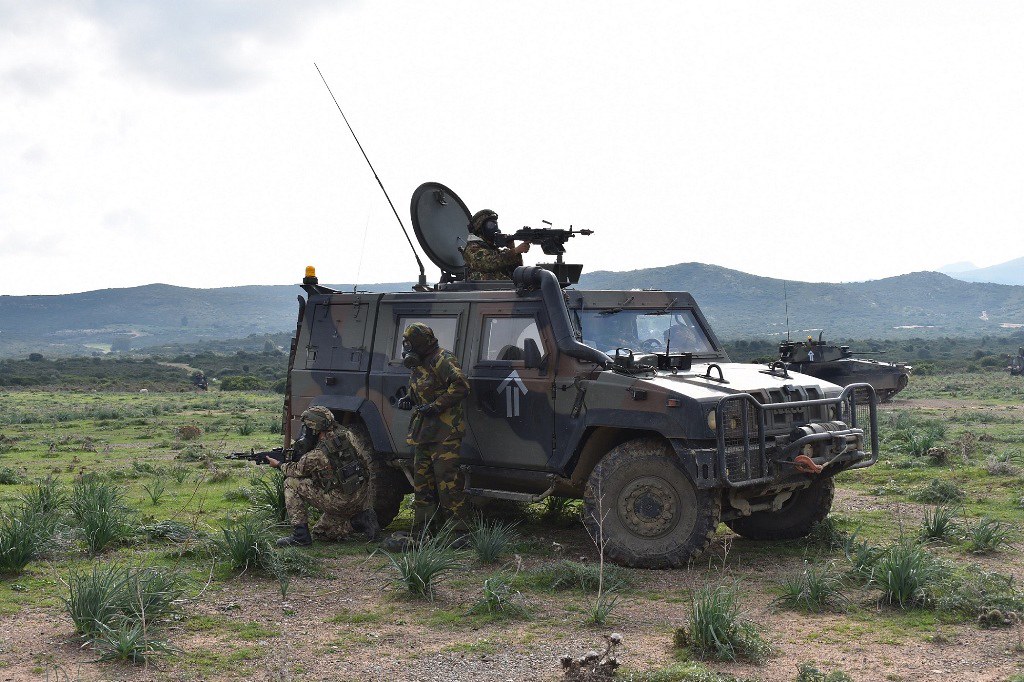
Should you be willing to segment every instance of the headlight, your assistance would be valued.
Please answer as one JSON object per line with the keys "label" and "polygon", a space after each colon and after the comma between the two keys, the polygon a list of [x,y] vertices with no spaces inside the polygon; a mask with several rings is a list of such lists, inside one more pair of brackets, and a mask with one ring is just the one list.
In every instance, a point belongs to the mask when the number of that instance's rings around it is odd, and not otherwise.
{"label": "headlight", "polygon": [[707,424],[711,431],[716,431],[716,412],[717,411],[713,410],[708,413],[707,418]]}

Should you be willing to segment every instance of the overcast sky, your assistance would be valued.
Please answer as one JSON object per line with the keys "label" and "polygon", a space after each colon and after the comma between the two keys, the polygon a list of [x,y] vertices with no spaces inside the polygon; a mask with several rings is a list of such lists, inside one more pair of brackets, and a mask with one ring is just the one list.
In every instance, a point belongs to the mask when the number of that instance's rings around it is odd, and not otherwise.
{"label": "overcast sky", "polygon": [[407,226],[410,193],[425,180],[443,182],[473,209],[493,208],[506,232],[541,221],[594,229],[595,235],[570,242],[570,259],[594,269],[622,270],[694,261],[802,281],[858,281],[929,269],[964,260],[985,266],[1024,256],[1024,3],[1016,2],[527,2],[375,2],[180,0],[0,0],[0,294],[64,293],[159,282],[196,287],[295,283],[311,263],[325,282],[413,280],[417,269],[396,221],[313,66],[319,64]]}

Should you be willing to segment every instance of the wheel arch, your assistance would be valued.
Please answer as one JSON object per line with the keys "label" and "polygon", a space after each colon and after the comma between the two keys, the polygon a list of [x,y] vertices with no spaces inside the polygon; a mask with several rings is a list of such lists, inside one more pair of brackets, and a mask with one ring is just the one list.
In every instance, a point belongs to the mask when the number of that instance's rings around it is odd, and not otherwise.
{"label": "wheel arch", "polygon": [[671,444],[668,438],[659,432],[652,430],[627,428],[615,426],[592,426],[587,429],[575,456],[571,471],[570,479],[574,493],[581,496],[587,480],[598,463],[610,450],[627,441],[644,438],[656,438],[664,441],[667,449],[671,452]]}

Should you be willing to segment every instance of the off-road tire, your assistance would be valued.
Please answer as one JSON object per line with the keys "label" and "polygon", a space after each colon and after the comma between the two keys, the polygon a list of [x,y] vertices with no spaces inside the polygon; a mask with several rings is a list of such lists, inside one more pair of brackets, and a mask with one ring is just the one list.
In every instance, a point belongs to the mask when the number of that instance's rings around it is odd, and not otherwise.
{"label": "off-road tire", "polygon": [[809,487],[795,492],[778,512],[764,511],[726,521],[726,525],[739,535],[752,540],[788,540],[801,538],[807,536],[815,524],[824,520],[830,511],[834,496],[834,480],[830,477],[819,477]]}
{"label": "off-road tire", "polygon": [[371,496],[376,513],[379,527],[384,530],[398,514],[403,498],[413,490],[401,471],[388,465],[374,449],[368,432],[362,424],[354,424],[349,427],[353,437],[353,444],[370,473]]}
{"label": "off-road tire", "polygon": [[584,523],[593,538],[603,538],[605,556],[615,563],[629,567],[660,568],[682,567],[706,550],[714,534],[720,518],[720,497],[712,491],[698,489],[690,479],[678,457],[665,441],[655,438],[641,438],[624,443],[609,451],[590,474],[584,493]]}

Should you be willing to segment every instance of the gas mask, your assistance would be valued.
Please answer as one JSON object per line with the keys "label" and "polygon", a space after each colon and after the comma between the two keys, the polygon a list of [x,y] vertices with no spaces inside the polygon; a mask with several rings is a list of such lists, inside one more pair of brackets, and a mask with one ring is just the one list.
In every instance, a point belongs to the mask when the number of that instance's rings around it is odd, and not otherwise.
{"label": "gas mask", "polygon": [[479,236],[485,241],[496,247],[503,247],[508,245],[510,240],[506,235],[502,234],[495,220],[486,220],[479,230]]}
{"label": "gas mask", "polygon": [[413,348],[412,344],[408,339],[404,339],[403,343],[402,362],[405,367],[410,369],[414,368],[422,363],[422,358]]}

